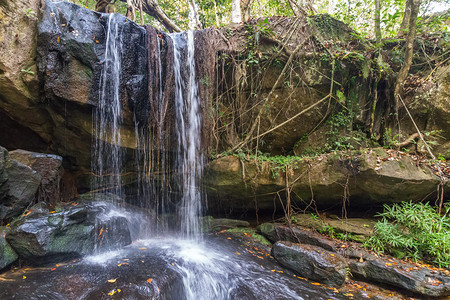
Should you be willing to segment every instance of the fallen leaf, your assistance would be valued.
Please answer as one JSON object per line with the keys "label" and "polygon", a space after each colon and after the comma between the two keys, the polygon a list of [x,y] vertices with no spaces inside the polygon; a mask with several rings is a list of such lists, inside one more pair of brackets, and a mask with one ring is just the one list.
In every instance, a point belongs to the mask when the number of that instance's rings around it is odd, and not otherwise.
{"label": "fallen leaf", "polygon": [[28,277],[24,276],[23,275],[23,279],[26,279]]}
{"label": "fallen leaf", "polygon": [[[56,213],[56,211],[51,211],[48,213],[52,214]],[[58,40],[58,42],[59,42],[59,41]]]}
{"label": "fallen leaf", "polygon": [[241,255],[241,253],[237,252],[234,253],[237,255]]}
{"label": "fallen leaf", "polygon": [[146,280],[148,281],[146,282],[150,283],[154,280],[151,278],[150,278]]}
{"label": "fallen leaf", "polygon": [[312,285],[320,286],[321,284],[317,282],[311,282]]}
{"label": "fallen leaf", "polygon": [[128,263],[122,263],[118,264],[119,267],[123,265],[128,265]]}
{"label": "fallen leaf", "polygon": [[51,271],[55,271],[56,269],[57,268],[52,268]]}
{"label": "fallen leaf", "polygon": [[110,283],[115,283],[117,280],[117,278],[108,280],[106,280]]}
{"label": "fallen leaf", "polygon": [[142,247],[138,249],[142,250],[146,250],[148,248],[144,247]]}

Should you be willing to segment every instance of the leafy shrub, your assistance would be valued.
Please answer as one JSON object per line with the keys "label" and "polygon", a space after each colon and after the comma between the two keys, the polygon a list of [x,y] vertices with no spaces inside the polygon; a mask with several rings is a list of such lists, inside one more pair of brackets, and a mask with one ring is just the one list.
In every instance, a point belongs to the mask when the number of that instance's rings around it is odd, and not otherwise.
{"label": "leafy shrub", "polygon": [[449,208],[442,217],[437,213],[433,207],[428,204],[404,202],[401,204],[395,204],[392,206],[384,205],[384,212],[377,215],[383,218],[374,226],[374,234],[366,241],[365,246],[377,252],[382,253],[388,252],[393,254],[400,253],[415,260],[422,259],[431,260],[440,267],[450,267],[450,220],[448,216]]}

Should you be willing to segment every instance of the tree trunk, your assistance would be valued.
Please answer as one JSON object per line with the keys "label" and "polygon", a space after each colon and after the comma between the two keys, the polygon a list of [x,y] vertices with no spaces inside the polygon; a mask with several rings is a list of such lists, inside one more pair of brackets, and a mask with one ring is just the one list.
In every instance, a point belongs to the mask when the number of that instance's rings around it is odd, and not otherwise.
{"label": "tree trunk", "polygon": [[251,15],[250,16],[251,10],[251,0],[240,0],[241,5],[242,19],[245,23],[246,22],[250,19]]}
{"label": "tree trunk", "polygon": [[192,18],[191,20],[190,29],[200,29],[203,27],[199,19],[199,17],[196,4],[194,0],[191,0],[190,3],[191,14],[194,14],[190,17]]}
{"label": "tree trunk", "polygon": [[220,27],[220,22],[218,14],[218,10],[216,0],[213,1],[214,5],[215,15],[216,23],[216,27]]}
{"label": "tree trunk", "polygon": [[419,9],[422,0],[408,0],[410,3],[411,11],[409,21],[409,27],[408,34],[406,38],[405,60],[398,74],[397,79],[395,86],[394,93],[395,97],[399,97],[401,94],[403,88],[403,84],[407,76],[412,63],[414,42],[416,35],[416,26]]}
{"label": "tree trunk", "polygon": [[375,0],[375,17],[374,15],[375,24],[374,28],[376,40],[377,44],[380,45],[381,41],[381,25],[380,27],[381,21],[381,9],[380,0]]}
{"label": "tree trunk", "polygon": [[407,33],[408,26],[410,21],[411,11],[411,0],[406,0],[404,17],[403,18],[399,31],[397,35],[399,37],[405,36]]}
{"label": "tree trunk", "polygon": [[235,24],[240,24],[242,21],[241,9],[240,0],[232,0],[232,23]]}

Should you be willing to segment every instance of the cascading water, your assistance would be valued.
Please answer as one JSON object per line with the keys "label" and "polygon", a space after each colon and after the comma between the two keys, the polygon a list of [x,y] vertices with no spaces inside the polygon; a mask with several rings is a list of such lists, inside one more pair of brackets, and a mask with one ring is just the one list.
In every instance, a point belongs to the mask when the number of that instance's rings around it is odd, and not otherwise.
{"label": "cascading water", "polygon": [[[84,27],[75,33],[69,32],[64,36],[55,25],[64,24],[64,30],[76,26],[90,26],[99,22],[104,28],[97,31],[99,41],[94,48],[100,60],[94,73],[101,69],[97,107],[93,114],[93,131],[95,135],[92,152],[92,192],[102,192],[102,200],[115,199],[120,209],[110,210],[104,216],[112,225],[121,223],[123,238],[108,225],[94,233],[97,237],[108,230],[113,240],[123,239],[118,245],[128,245],[133,236],[126,237],[125,222],[141,225],[146,218],[136,210],[129,214],[123,202],[126,194],[128,201],[149,215],[156,230],[148,229],[146,238],[137,239],[135,234],[133,244],[77,260],[45,266],[38,269],[9,272],[0,281],[0,299],[169,299],[177,300],[272,299],[336,299],[332,292],[294,277],[293,273],[278,266],[261,244],[250,245],[231,237],[209,236],[201,239],[199,218],[201,214],[202,192],[200,181],[205,158],[202,149],[202,112],[197,81],[196,68],[194,50],[194,35],[192,31],[171,36],[160,34],[148,50],[148,66],[142,56],[149,44],[145,41],[146,31],[122,16],[92,13],[71,3],[46,1],[47,9],[46,16],[58,41],[86,29],[89,33],[78,40],[92,44],[91,28]],[[132,124],[124,124],[122,116],[130,113],[134,115],[136,142],[135,160],[126,161],[131,151],[124,153],[126,132],[131,132]],[[134,163],[137,191],[129,193],[130,183],[124,189],[121,177],[128,165]],[[78,222],[85,217],[84,211],[75,209],[76,214],[65,215],[61,222]],[[152,108],[139,110],[139,104],[128,110],[130,103],[147,103]],[[129,88],[137,84],[139,92],[139,97],[131,98]],[[69,10],[73,13],[67,18],[58,19]],[[169,227],[176,228],[176,234],[170,234]],[[153,29],[153,37],[158,36],[157,30]],[[71,234],[67,233],[67,238],[71,243]],[[52,222],[60,219],[51,217]]]}
{"label": "cascading water", "polygon": [[[287,279],[281,275],[270,272],[271,267],[264,267],[258,262],[234,258],[235,250],[210,246],[202,239],[200,219],[202,212],[202,189],[200,184],[205,160],[202,147],[202,108],[198,88],[195,60],[194,31],[165,36],[165,43],[173,44],[172,65],[166,63],[164,70],[161,59],[162,55],[161,50],[163,40],[158,33],[153,41],[153,51],[149,57],[149,81],[153,80],[153,85],[149,92],[152,110],[147,124],[139,123],[135,114],[135,131],[137,148],[135,158],[136,171],[138,175],[136,201],[140,207],[148,209],[157,215],[152,224],[145,233],[148,240],[143,239],[134,242],[141,249],[151,249],[160,255],[158,259],[162,261],[181,277],[181,286],[161,298],[166,299],[208,300],[213,299],[238,299],[240,294],[252,295],[249,299],[258,297],[261,289],[266,291],[262,295],[266,296],[271,293],[281,299],[302,299]],[[123,199],[125,195],[122,189],[121,176],[124,164],[121,143],[121,118],[122,112],[120,99],[122,35],[119,22],[114,14],[108,16],[106,35],[106,45],[100,83],[99,103],[94,118],[94,129],[96,136],[93,153],[92,168],[95,175],[93,182],[93,191],[101,190],[114,194],[116,199]],[[116,259],[122,254],[119,250],[86,259],[89,264],[100,263],[104,265]],[[174,86],[173,98],[169,99],[165,96],[165,90],[170,84]],[[271,277],[272,282],[258,278],[262,268],[266,277]],[[166,237],[175,231],[172,240]],[[174,117],[174,121],[167,121],[169,115]],[[164,239],[154,239],[158,236],[164,236]],[[173,76],[166,76],[172,72]]]}
{"label": "cascading water", "polygon": [[122,113],[120,98],[121,61],[122,45],[122,36],[120,31],[119,22],[115,14],[110,14],[108,18],[106,36],[104,59],[99,88],[98,107],[94,110],[93,119],[93,130],[96,138],[93,145],[92,166],[94,177],[92,181],[92,191],[107,191],[121,198],[123,197],[121,178],[123,155],[121,148],[121,132],[120,128]]}
{"label": "cascading water", "polygon": [[[179,175],[181,204],[178,211],[181,223],[181,232],[187,239],[199,239],[199,217],[201,213],[202,194],[199,182],[201,178],[204,165],[204,159],[201,147],[202,143],[201,138],[202,120],[200,99],[196,79],[194,52],[194,38],[192,30],[186,33],[178,34],[173,36],[174,46],[175,104],[176,116],[175,125],[178,141],[176,164]],[[187,52],[187,57],[185,61],[185,68],[182,68],[181,52]],[[187,36],[187,46],[186,43],[186,34]]]}

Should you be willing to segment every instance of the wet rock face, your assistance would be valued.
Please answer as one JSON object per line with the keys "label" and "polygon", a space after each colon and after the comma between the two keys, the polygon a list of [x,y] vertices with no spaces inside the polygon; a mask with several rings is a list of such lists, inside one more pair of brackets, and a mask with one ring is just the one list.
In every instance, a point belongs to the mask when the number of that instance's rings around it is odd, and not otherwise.
{"label": "wet rock face", "polygon": [[56,259],[62,259],[74,257],[78,257],[92,253],[96,249],[108,249],[112,247],[118,247],[130,244],[131,240],[127,219],[123,216],[113,215],[114,206],[107,203],[96,202],[92,203],[81,203],[75,206],[71,205],[63,207],[58,211],[50,211],[42,202],[31,208],[29,214],[11,224],[11,231],[7,233],[6,239],[21,257],[34,263],[41,263]]}
{"label": "wet rock face", "polygon": [[297,272],[300,276],[334,286],[339,286],[343,284],[346,278],[347,270],[346,271],[347,265],[344,258],[337,254],[328,251],[316,246],[292,243],[290,242],[281,241],[275,243],[272,248],[272,255],[278,260],[280,264]]}
{"label": "wet rock face", "polygon": [[[56,2],[46,1],[43,11],[43,18],[39,24],[37,50],[38,73],[44,98],[47,104],[47,109],[55,127],[53,134],[52,147],[57,153],[71,157],[70,163],[89,170],[90,164],[90,150],[93,137],[92,126],[92,111],[97,105],[100,93],[99,84],[106,51],[106,44],[108,37],[109,15],[97,13],[68,2]],[[142,100],[148,99],[147,70],[146,33],[144,29],[123,16],[117,15],[114,17],[119,19],[118,26],[121,33],[121,77],[119,90],[123,111],[122,134],[123,138],[122,143],[125,148],[134,148],[134,120],[143,123],[147,120],[150,102]]]}
{"label": "wet rock face", "polygon": [[14,251],[6,240],[6,234],[8,230],[6,227],[0,227],[0,270],[6,267],[11,264],[15,261],[17,260],[18,256],[15,251]]}
{"label": "wet rock face", "polygon": [[5,148],[0,147],[0,221],[7,222],[23,213],[23,211],[35,201],[35,196],[41,181],[41,177],[37,172],[26,165],[22,164],[17,161],[10,158],[8,153]]}

